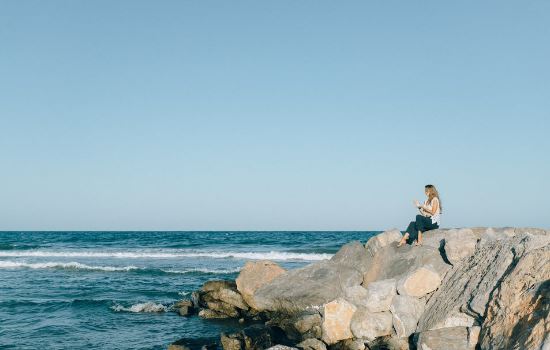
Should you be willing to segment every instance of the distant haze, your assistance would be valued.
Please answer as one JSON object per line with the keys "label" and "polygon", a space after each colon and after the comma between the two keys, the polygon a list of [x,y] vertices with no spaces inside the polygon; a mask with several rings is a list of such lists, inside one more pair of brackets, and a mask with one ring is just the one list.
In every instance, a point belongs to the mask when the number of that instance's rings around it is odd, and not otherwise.
{"label": "distant haze", "polygon": [[0,2],[0,230],[381,230],[394,227],[404,229],[416,213],[411,200],[423,198],[423,186],[431,182],[440,188],[443,206],[442,226],[525,226],[550,227],[550,1],[471,1],[451,2],[325,1],[4,1]]}

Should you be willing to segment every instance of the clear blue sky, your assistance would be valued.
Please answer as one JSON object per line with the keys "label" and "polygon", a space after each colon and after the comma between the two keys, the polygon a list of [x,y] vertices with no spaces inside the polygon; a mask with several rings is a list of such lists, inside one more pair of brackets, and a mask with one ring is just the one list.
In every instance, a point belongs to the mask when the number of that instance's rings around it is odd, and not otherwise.
{"label": "clear blue sky", "polygon": [[423,198],[423,186],[429,182],[439,186],[444,207],[443,226],[550,226],[550,1],[541,1],[209,1],[4,1],[0,1],[0,230],[380,230],[393,227],[404,229],[415,213],[411,200]]}

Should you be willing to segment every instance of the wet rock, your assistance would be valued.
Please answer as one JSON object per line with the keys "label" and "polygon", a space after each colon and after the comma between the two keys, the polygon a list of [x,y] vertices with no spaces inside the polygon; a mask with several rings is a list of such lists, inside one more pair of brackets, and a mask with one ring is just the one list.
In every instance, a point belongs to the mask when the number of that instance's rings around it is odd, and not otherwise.
{"label": "wet rock", "polygon": [[239,316],[239,312],[234,306],[221,301],[208,301],[207,305],[209,309],[228,316],[229,317],[235,318]]}
{"label": "wet rock", "polygon": [[216,291],[221,289],[225,289],[236,290],[236,284],[234,281],[224,280],[211,280],[203,284],[202,288],[201,288],[203,292],[211,292]]}
{"label": "wet rock", "polygon": [[343,299],[338,299],[324,305],[324,314],[322,326],[322,340],[329,345],[334,344],[341,340],[351,338],[353,337],[350,327],[352,318],[357,308],[352,304]]}
{"label": "wet rock", "polygon": [[392,334],[392,316],[390,312],[371,312],[366,308],[360,306],[354,314],[352,318],[350,327],[353,335],[356,338],[363,338],[369,340],[373,340],[379,337]]}
{"label": "wet rock", "polygon": [[438,272],[429,266],[423,266],[411,272],[399,280],[397,288],[400,295],[407,295],[417,297],[421,297],[435,290],[440,286],[442,279]]}
{"label": "wet rock", "polygon": [[220,338],[223,350],[241,350],[242,348],[242,337],[238,334],[232,334],[228,335],[224,333],[221,333]]}
{"label": "wet rock", "polygon": [[198,314],[198,316],[204,319],[222,319],[229,318],[232,316],[230,316],[225,313],[209,309],[201,309]]}
{"label": "wet rock", "polygon": [[183,338],[173,343],[168,346],[168,350],[216,350],[218,347],[218,345],[215,338]]}
{"label": "wet rock", "polygon": [[184,299],[174,303],[173,308],[180,316],[188,316],[193,314],[194,312],[193,301]]}
{"label": "wet rock", "polygon": [[396,295],[393,299],[390,309],[392,316],[393,327],[398,338],[406,338],[415,332],[418,321],[424,310],[424,302],[415,297],[403,295]]}
{"label": "wet rock", "polygon": [[247,262],[240,272],[236,280],[237,289],[246,303],[252,307],[258,309],[254,299],[254,294],[256,290],[272,281],[274,279],[285,272],[285,270],[275,263],[267,260],[260,261],[255,261]]}

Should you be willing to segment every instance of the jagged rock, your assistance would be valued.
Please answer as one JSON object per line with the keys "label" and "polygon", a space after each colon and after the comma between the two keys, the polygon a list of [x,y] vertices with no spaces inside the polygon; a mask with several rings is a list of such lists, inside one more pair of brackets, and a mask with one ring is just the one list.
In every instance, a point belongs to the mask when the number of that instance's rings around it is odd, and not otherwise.
{"label": "jagged rock", "polygon": [[211,292],[216,291],[222,289],[229,289],[236,290],[236,284],[234,281],[224,280],[211,280],[203,284],[202,288],[201,288],[203,292]]}
{"label": "jagged rock", "polygon": [[524,231],[506,239],[486,239],[483,233],[474,254],[446,274],[439,289],[430,296],[425,310],[418,323],[417,331],[425,331],[436,328],[458,310],[480,319],[484,316],[491,295],[503,277],[525,253],[528,249],[541,244],[541,240]]}
{"label": "jagged rock", "polygon": [[312,264],[305,267],[289,271],[256,290],[253,296],[254,303],[259,310],[270,310],[290,314],[298,313],[305,310],[318,309],[324,304],[333,300],[344,296],[344,288],[360,285],[362,278],[362,274],[368,267],[370,260],[361,243],[357,241],[345,245],[328,261],[323,261]]}
{"label": "jagged rock", "polygon": [[421,297],[435,290],[440,286],[442,279],[438,272],[429,266],[423,266],[409,273],[398,281],[397,288],[400,295],[407,295],[417,297]]}
{"label": "jagged rock", "polygon": [[294,347],[287,346],[278,344],[279,345],[276,345],[272,346],[265,350],[298,350],[298,348]]}
{"label": "jagged rock", "polygon": [[409,342],[408,338],[398,338],[391,336],[386,336],[384,337],[380,337],[372,341],[367,342],[368,349],[371,350],[410,350]]}
{"label": "jagged rock", "polygon": [[231,335],[226,335],[225,333],[221,333],[220,338],[223,350],[240,350],[242,349],[241,340],[238,335],[233,334]]}
{"label": "jagged rock", "polygon": [[504,278],[494,294],[492,299],[489,303],[482,329],[480,339],[482,349],[541,349],[550,348],[550,246],[541,247],[524,255]]}
{"label": "jagged rock", "polygon": [[391,334],[392,328],[392,316],[390,312],[369,312],[367,308],[359,307],[352,317],[350,328],[352,333],[355,338],[364,338],[368,340],[374,340],[375,338]]}
{"label": "jagged rock", "polygon": [[222,333],[220,339],[224,350],[261,350],[269,348],[276,345],[276,336],[271,328],[263,325],[252,325],[237,333],[229,334]]}
{"label": "jagged rock", "polygon": [[321,340],[313,338],[309,338],[297,344],[297,347],[304,350],[327,350],[326,344],[321,341]]}
{"label": "jagged rock", "polygon": [[237,289],[242,296],[245,302],[253,308],[258,309],[257,305],[255,305],[254,296],[256,290],[272,281],[274,279],[285,272],[285,270],[275,263],[270,261],[264,260],[260,261],[253,261],[247,262],[240,272],[236,280]]}
{"label": "jagged rock", "polygon": [[361,306],[366,307],[368,294],[367,289],[360,285],[356,285],[358,286],[353,286],[345,288],[344,293],[344,298],[348,301],[353,304],[357,307]]}
{"label": "jagged rock", "polygon": [[213,310],[209,309],[201,309],[198,314],[198,316],[204,319],[220,319],[229,318],[232,317],[228,315],[228,314]]}
{"label": "jagged rock", "polygon": [[248,310],[248,305],[244,302],[243,298],[239,293],[235,291],[230,289],[223,288],[211,292],[210,295],[213,298],[240,309],[244,310]]}
{"label": "jagged rock", "polygon": [[402,237],[401,232],[397,229],[391,229],[393,230],[386,231],[370,238],[365,245],[367,252],[373,257],[380,249],[389,245],[396,242],[399,242]]}
{"label": "jagged rock", "polygon": [[343,299],[338,299],[324,305],[324,316],[322,326],[322,340],[329,345],[334,344],[341,340],[351,338],[353,335],[350,328],[350,324],[353,316],[357,309],[354,305]]}
{"label": "jagged rock", "polygon": [[432,329],[446,328],[455,327],[471,327],[475,324],[475,319],[471,316],[467,314],[458,311],[451,313],[443,320],[439,323],[433,326]]}
{"label": "jagged rock", "polygon": [[407,245],[401,247],[397,247],[397,241],[380,249],[371,257],[371,261],[366,272],[363,274],[363,285],[367,286],[370,282],[387,279],[394,279],[398,280],[409,273],[421,267],[429,267],[442,276],[452,267],[444,261],[439,248],[424,246],[419,247]]}
{"label": "jagged rock", "polygon": [[333,350],[365,350],[366,348],[365,343],[363,339],[346,339],[331,348],[336,348]]}
{"label": "jagged rock", "polygon": [[404,295],[396,295],[393,299],[390,309],[392,316],[392,323],[398,338],[404,338],[408,337],[415,332],[418,321],[424,310],[424,303],[420,300],[418,298]]}
{"label": "jagged rock", "polygon": [[176,312],[177,311],[180,316],[188,316],[192,314],[193,314],[194,309],[192,300],[188,300],[184,299],[174,303],[173,308]]}
{"label": "jagged rock", "polygon": [[478,239],[477,237],[471,229],[462,229],[458,230],[449,230],[445,238],[444,248],[445,252],[447,258],[451,264],[456,265],[465,259],[469,257],[474,253]]}
{"label": "jagged rock", "polygon": [[445,328],[421,332],[418,337],[417,346],[418,350],[447,350],[451,349],[456,350],[472,350],[476,347],[471,347],[468,338],[468,331],[466,327],[453,327],[451,328]]}
{"label": "jagged rock", "polygon": [[389,310],[393,299],[396,294],[396,279],[387,279],[385,280],[375,281],[370,283],[366,286],[367,294],[365,305],[368,311],[373,312],[381,312]]}
{"label": "jagged rock", "polygon": [[168,346],[168,350],[199,350],[197,349],[206,350],[216,350],[218,347],[216,340],[212,338],[183,338],[173,343]]}
{"label": "jagged rock", "polygon": [[299,316],[293,323],[294,328],[302,335],[306,334],[310,334],[316,338],[321,338],[322,334],[321,326],[322,320],[321,316],[317,313],[307,314]]}

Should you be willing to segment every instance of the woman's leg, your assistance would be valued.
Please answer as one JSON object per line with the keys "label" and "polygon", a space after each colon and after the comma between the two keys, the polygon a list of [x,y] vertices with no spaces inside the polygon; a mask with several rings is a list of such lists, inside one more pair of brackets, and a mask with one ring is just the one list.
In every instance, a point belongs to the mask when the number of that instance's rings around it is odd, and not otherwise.
{"label": "woman's leg", "polygon": [[426,224],[428,220],[431,224],[431,219],[427,217],[425,217],[421,215],[417,215],[416,218],[416,227],[418,231],[418,235],[416,244],[417,246],[422,245],[422,232],[426,232]]}
{"label": "woman's leg", "polygon": [[417,232],[416,227],[416,222],[412,221],[408,226],[405,233],[402,238],[398,245],[398,247],[402,246],[405,242],[405,241],[409,242],[412,240],[416,239]]}

